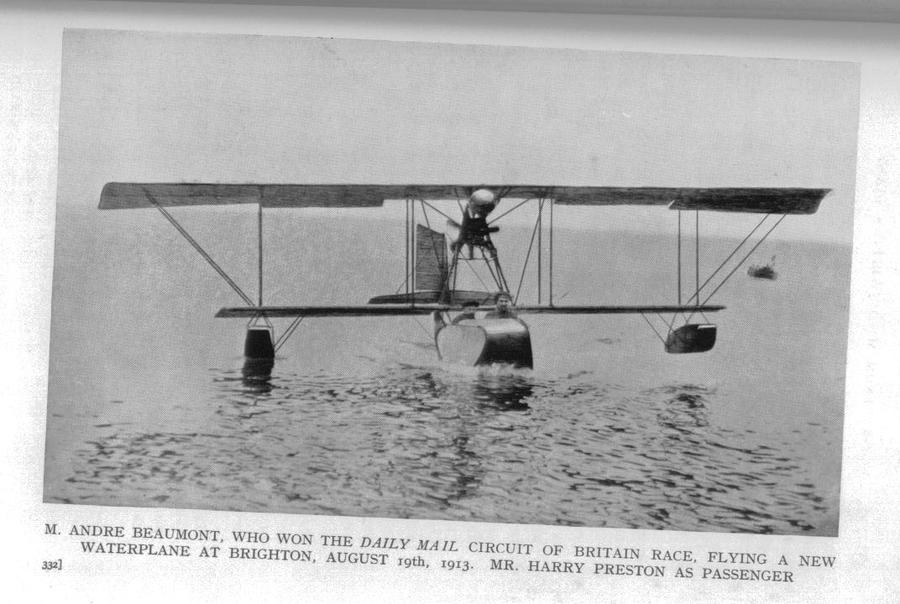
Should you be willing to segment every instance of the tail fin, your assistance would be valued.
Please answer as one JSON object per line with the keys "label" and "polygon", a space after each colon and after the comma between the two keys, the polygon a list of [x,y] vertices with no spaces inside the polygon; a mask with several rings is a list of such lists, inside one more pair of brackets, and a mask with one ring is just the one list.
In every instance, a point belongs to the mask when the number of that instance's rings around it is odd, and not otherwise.
{"label": "tail fin", "polygon": [[420,291],[425,290],[435,290],[440,291],[445,288],[448,275],[448,263],[447,240],[444,234],[430,229],[420,225],[416,225],[416,247],[415,276],[416,289]]}

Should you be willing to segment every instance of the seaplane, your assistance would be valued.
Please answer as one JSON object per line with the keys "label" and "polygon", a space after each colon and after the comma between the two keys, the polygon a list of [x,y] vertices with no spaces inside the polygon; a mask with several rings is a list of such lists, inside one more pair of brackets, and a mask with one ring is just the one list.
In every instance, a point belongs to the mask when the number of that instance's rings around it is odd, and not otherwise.
{"label": "seaplane", "polygon": [[[306,317],[350,317],[431,316],[438,359],[468,365],[510,365],[517,368],[535,367],[529,326],[521,317],[536,314],[588,315],[593,314],[639,314],[662,342],[664,351],[671,354],[702,353],[714,348],[718,328],[705,315],[725,309],[709,301],[788,215],[814,214],[830,189],[794,188],[692,188],[454,184],[450,185],[139,183],[109,182],[101,189],[100,210],[141,209],[158,211],[241,298],[243,306],[220,308],[215,317],[248,319],[243,351],[247,362],[271,370],[277,353]],[[314,306],[266,305],[263,298],[263,213],[269,208],[376,208],[388,201],[405,203],[405,278],[397,292],[372,296],[366,304]],[[659,206],[677,214],[677,292],[675,302],[626,305],[565,305],[554,299],[553,284],[554,211],[560,206],[621,206],[626,205]],[[173,216],[170,207],[254,204],[258,207],[258,294],[254,300],[234,281]],[[700,211],[762,214],[761,220],[701,284],[699,267]],[[492,238],[500,229],[504,217],[528,204],[537,204],[537,213],[518,287],[513,289],[500,260],[500,254]],[[682,292],[682,239],[690,237],[690,222],[694,222],[695,264],[693,291]],[[522,282],[533,250],[537,258],[537,304],[518,304]],[[482,290],[458,288],[463,267],[477,265],[486,276]],[[288,318],[292,320],[277,337],[271,319]],[[435,206],[447,201],[457,201],[450,214]],[[762,234],[754,244],[750,239],[759,230]],[[540,258],[547,246],[549,263]],[[686,227],[682,228],[683,214],[689,215]],[[547,296],[543,292],[545,269]]]}

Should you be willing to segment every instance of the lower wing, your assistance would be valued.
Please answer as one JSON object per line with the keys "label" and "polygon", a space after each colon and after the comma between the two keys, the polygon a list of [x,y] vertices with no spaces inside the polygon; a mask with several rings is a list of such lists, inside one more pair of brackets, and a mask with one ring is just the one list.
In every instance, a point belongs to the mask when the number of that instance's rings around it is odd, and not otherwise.
{"label": "lower wing", "polygon": [[[273,318],[284,317],[355,317],[427,315],[435,311],[443,312],[462,311],[496,311],[496,306],[463,307],[459,305],[427,304],[373,304],[368,305],[316,306],[256,306],[221,308],[215,316],[219,318],[249,318],[264,316]],[[725,309],[720,305],[643,305],[621,306],[575,305],[567,306],[544,305],[516,306],[515,311],[520,314],[572,314],[576,315],[597,314],[635,314],[650,313],[715,312]]]}

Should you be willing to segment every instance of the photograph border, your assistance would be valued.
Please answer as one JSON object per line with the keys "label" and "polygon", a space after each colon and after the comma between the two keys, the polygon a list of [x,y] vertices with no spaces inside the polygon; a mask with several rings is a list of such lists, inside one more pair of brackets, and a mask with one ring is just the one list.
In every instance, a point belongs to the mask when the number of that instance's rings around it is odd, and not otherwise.
{"label": "photograph border", "polygon": [[[625,541],[647,547],[664,542],[682,547],[750,549],[774,544],[789,554],[813,550],[838,555],[838,568],[777,591],[757,585],[662,585],[634,581],[580,583],[573,581],[493,578],[481,584],[470,578],[443,580],[350,572],[305,574],[261,566],[142,565],[120,560],[79,559],[72,548],[42,534],[46,522],[217,523],[225,528],[287,526],[316,523],[317,531],[351,532],[437,530],[444,534],[465,534],[467,528],[444,522],[387,521],[153,510],[105,509],[98,519],[97,509],[40,504],[41,466],[43,439],[34,428],[44,424],[53,215],[56,111],[58,104],[58,38],[62,25],[149,28],[177,24],[177,29],[273,30],[309,35],[347,35],[351,29],[364,36],[399,36],[394,14],[349,13],[292,9],[266,11],[256,25],[243,7],[223,8],[214,20],[197,8],[111,7],[99,13],[69,6],[40,14],[18,14],[8,27],[17,31],[0,44],[1,51],[15,60],[11,72],[21,84],[14,93],[21,106],[14,132],[27,135],[29,144],[17,148],[10,190],[20,198],[35,201],[13,208],[13,230],[3,250],[13,261],[17,300],[41,301],[11,307],[20,324],[11,328],[15,346],[5,353],[4,364],[17,401],[11,411],[24,420],[6,428],[7,458],[15,461],[6,478],[18,509],[12,538],[19,554],[10,563],[31,593],[66,592],[74,599],[108,600],[129,595],[144,601],[163,585],[181,596],[215,593],[224,589],[236,600],[249,593],[270,597],[302,589],[326,599],[396,596],[396,601],[414,601],[425,592],[436,601],[483,595],[496,600],[526,599],[529,594],[627,597],[637,594],[656,600],[777,597],[790,601],[823,598],[886,600],[896,592],[897,528],[890,515],[898,481],[891,465],[897,454],[897,414],[891,404],[898,347],[888,337],[899,320],[893,302],[898,291],[895,194],[900,165],[897,149],[897,26],[875,24],[845,28],[841,24],[724,22],[631,18],[597,19],[518,16],[507,20],[479,15],[479,27],[468,29],[472,15],[430,17],[425,23],[408,14],[402,28],[411,38],[436,36],[426,25],[438,25],[445,37],[490,36],[501,43],[524,35],[537,44],[558,42],[674,52],[690,48],[701,53],[770,55],[861,61],[863,82],[845,431],[841,538],[771,538],[684,534],[672,532],[559,529],[532,532],[528,527],[478,526],[477,537],[518,535],[551,543],[584,538],[593,542]],[[36,561],[62,554],[75,565],[67,574],[53,576],[36,570]],[[21,59],[20,48],[29,48],[28,59]],[[247,577],[255,577],[252,585],[239,585]]]}

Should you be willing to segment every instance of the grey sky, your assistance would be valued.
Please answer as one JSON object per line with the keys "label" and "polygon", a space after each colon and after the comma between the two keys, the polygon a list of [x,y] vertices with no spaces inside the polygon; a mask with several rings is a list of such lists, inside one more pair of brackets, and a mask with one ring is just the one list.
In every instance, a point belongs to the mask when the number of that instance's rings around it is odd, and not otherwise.
{"label": "grey sky", "polygon": [[[69,30],[64,39],[59,178],[60,204],[94,208],[106,181],[462,183],[493,182],[578,185],[707,187],[724,186],[822,187],[835,189],[815,217],[791,217],[781,229],[782,235],[848,243],[851,236],[859,83],[858,66],[846,63],[412,43],[249,36],[166,34]],[[564,227],[672,229],[674,217],[663,209],[568,209],[557,216]],[[747,217],[704,215],[704,224],[718,234],[746,233]]]}

